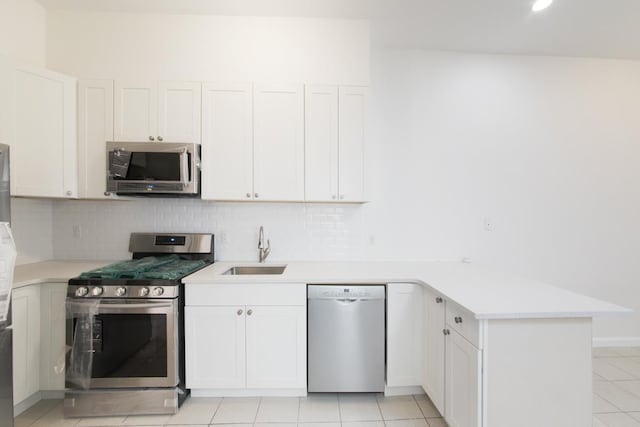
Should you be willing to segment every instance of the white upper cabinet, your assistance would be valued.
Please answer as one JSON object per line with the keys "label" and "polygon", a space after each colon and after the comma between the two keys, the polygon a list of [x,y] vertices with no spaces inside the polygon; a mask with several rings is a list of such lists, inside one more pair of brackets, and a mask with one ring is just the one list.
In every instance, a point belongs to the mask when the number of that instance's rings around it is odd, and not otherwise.
{"label": "white upper cabinet", "polygon": [[362,202],[364,197],[363,184],[363,153],[366,136],[366,117],[367,89],[362,87],[307,86],[305,92],[305,201],[346,202]]}
{"label": "white upper cabinet", "polygon": [[368,89],[364,87],[339,87],[339,94],[339,182],[339,201],[362,201],[364,197],[364,150],[367,133],[367,115]]}
{"label": "white upper cabinet", "polygon": [[201,82],[158,82],[158,126],[157,139],[169,142],[189,142],[200,143],[201,139]]}
{"label": "white upper cabinet", "polygon": [[260,85],[254,87],[254,199],[272,201],[304,201],[304,97],[302,85],[284,86],[277,87]]}
{"label": "white upper cabinet", "polygon": [[115,105],[114,128],[114,139],[118,141],[155,141],[157,134],[157,91],[154,83],[148,82],[139,82],[115,81],[115,94],[114,101]]}
{"label": "white upper cabinet", "polygon": [[138,82],[116,81],[114,99],[114,139],[118,141],[130,141],[187,142],[200,143],[201,89],[201,82]]}
{"label": "white upper cabinet", "polygon": [[338,195],[338,92],[337,86],[306,86],[305,91],[305,199],[309,201],[337,201]]}
{"label": "white upper cabinet", "polygon": [[19,66],[14,68],[13,79],[13,104],[11,108],[14,119],[13,139],[11,145],[11,191],[13,195],[37,197],[66,198],[77,196],[76,79],[43,69]]}
{"label": "white upper cabinet", "polygon": [[253,200],[253,173],[252,84],[226,84],[204,83],[202,89],[202,198],[213,200]]}
{"label": "white upper cabinet", "polygon": [[79,197],[84,198],[96,199],[105,198],[106,180],[106,141],[113,141],[113,128],[114,84],[112,80],[81,80],[78,85],[78,153],[79,157],[78,184]]}

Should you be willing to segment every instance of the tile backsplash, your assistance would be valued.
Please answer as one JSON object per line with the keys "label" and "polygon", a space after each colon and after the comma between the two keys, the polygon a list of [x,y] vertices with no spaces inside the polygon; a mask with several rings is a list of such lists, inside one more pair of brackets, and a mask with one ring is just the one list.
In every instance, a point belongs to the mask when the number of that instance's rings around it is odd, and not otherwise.
{"label": "tile backsplash", "polygon": [[11,203],[12,229],[18,253],[17,264],[23,264],[52,259],[53,257],[53,238],[52,234],[53,226],[53,203],[51,200],[35,199],[11,198]]}
{"label": "tile backsplash", "polygon": [[53,250],[55,259],[123,259],[129,257],[128,246],[130,232],[211,232],[215,234],[216,258],[220,260],[230,260],[257,261],[257,242],[259,225],[264,225],[266,238],[270,240],[272,249],[269,260],[358,260],[366,258],[363,227],[363,207],[356,205],[306,204],[278,204],[218,203],[184,199],[138,199],[125,201],[53,201]]}

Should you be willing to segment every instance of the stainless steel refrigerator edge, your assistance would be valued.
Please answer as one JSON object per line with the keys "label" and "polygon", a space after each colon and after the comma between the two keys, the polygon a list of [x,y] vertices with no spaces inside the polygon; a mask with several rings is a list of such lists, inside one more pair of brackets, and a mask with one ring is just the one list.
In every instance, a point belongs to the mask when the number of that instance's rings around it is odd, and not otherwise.
{"label": "stainless steel refrigerator edge", "polygon": [[385,310],[386,294],[384,285],[308,285],[308,392],[383,392],[385,385]]}
{"label": "stainless steel refrigerator edge", "polygon": [[[13,393],[12,366],[13,362],[12,357],[12,341],[11,314],[10,311],[6,322],[0,322],[0,427],[13,427]],[[9,146],[4,144],[0,144],[0,222],[10,222],[10,191],[9,158]]]}

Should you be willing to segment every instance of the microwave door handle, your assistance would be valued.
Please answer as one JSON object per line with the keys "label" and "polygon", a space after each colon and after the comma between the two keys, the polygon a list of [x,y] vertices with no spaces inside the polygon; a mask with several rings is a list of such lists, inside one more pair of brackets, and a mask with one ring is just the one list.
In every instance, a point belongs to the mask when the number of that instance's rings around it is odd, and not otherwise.
{"label": "microwave door handle", "polygon": [[180,155],[180,163],[181,161],[180,169],[181,179],[182,185],[186,187],[189,183],[189,173],[188,154],[186,149],[184,149],[182,153]]}

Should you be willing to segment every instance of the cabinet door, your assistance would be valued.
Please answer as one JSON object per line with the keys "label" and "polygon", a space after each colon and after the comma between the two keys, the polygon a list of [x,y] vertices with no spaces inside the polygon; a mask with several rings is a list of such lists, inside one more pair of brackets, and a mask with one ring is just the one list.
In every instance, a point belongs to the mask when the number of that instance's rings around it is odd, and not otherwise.
{"label": "cabinet door", "polygon": [[338,89],[334,86],[305,86],[305,199],[309,201],[337,201],[338,197]]}
{"label": "cabinet door", "polygon": [[40,368],[40,301],[39,286],[29,286],[15,290],[12,294],[13,351],[13,392],[14,404],[17,404],[39,391]]}
{"label": "cabinet door", "polygon": [[136,142],[155,141],[157,136],[157,122],[158,116],[157,93],[157,86],[150,82],[139,82],[115,81],[114,106],[114,139],[118,141],[132,141]]}
{"label": "cabinet door", "polygon": [[12,195],[22,196],[64,198],[77,196],[76,79],[46,70],[24,67],[17,67],[14,74],[14,139],[11,149],[11,173]]}
{"label": "cabinet door", "polygon": [[259,86],[254,88],[254,198],[258,200],[283,201],[304,201],[304,106],[302,86],[282,87],[273,87]]}
{"label": "cabinet door", "polygon": [[425,327],[423,381],[423,388],[430,398],[440,413],[444,415],[445,407],[445,337],[443,333],[445,326],[445,303],[443,299],[429,291],[424,290],[424,323]]}
{"label": "cabinet door", "polygon": [[40,287],[41,312],[40,325],[41,331],[47,331],[41,334],[40,371],[40,390],[55,391],[65,390],[65,343],[66,311],[65,307],[67,283],[48,283]]}
{"label": "cabinet door", "polygon": [[447,326],[450,331],[446,341],[446,392],[445,417],[449,427],[481,427],[481,352],[454,330]]}
{"label": "cabinet door", "polygon": [[363,87],[339,87],[339,197],[341,201],[363,201],[364,197],[364,149],[367,133],[367,97],[368,89]]}
{"label": "cabinet door", "polygon": [[219,200],[251,200],[253,196],[253,154],[252,105],[252,84],[239,84],[233,85],[225,84],[203,83],[202,159],[202,199]]}
{"label": "cabinet door", "polygon": [[246,383],[245,378],[245,308],[240,306],[228,307],[186,307],[185,314],[186,364],[186,384],[188,388],[200,389],[219,388],[244,388]]}
{"label": "cabinet door", "polygon": [[155,138],[159,141],[170,142],[201,143],[201,82],[159,82],[158,87],[158,134]]}
{"label": "cabinet door", "polygon": [[302,306],[247,306],[247,388],[306,388],[306,309]]}
{"label": "cabinet door", "polygon": [[422,343],[423,339],[422,286],[414,284],[408,284],[395,283],[387,285],[387,386],[421,386],[422,372]]}
{"label": "cabinet door", "polygon": [[78,83],[78,120],[79,186],[78,190],[80,198],[88,198],[95,199],[105,198],[106,182],[106,141],[112,141],[114,136],[113,131],[113,120],[114,94],[112,80],[83,80]]}

